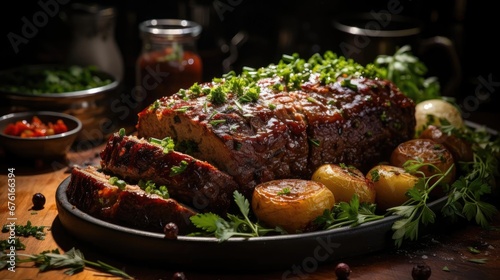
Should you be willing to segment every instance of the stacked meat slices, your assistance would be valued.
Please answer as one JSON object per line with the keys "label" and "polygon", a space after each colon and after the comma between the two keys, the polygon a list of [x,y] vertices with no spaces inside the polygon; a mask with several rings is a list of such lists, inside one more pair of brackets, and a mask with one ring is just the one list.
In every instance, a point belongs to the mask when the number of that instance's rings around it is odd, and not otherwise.
{"label": "stacked meat slices", "polygon": [[[188,155],[172,151],[165,152],[164,148],[133,136],[121,136],[117,133],[110,137],[105,147],[101,153],[101,167],[75,168],[72,173],[67,193],[69,201],[82,211],[99,218],[139,228],[161,232],[166,224],[170,222],[175,222],[181,232],[187,231],[191,226],[189,217],[199,212],[212,212],[222,215],[226,213],[231,205],[233,192],[237,189],[237,184],[231,177],[206,162],[198,160]],[[167,187],[170,198],[164,198],[158,195],[148,193],[137,185],[140,181],[144,182],[149,181],[158,187],[163,186]],[[113,176],[128,183],[126,187],[114,185],[109,181]]]}

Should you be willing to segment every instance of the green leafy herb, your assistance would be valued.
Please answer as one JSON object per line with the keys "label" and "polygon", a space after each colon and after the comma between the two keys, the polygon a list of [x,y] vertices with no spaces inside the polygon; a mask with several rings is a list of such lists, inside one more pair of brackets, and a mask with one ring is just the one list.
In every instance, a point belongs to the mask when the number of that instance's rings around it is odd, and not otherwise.
{"label": "green leafy herb", "polygon": [[147,193],[151,194],[155,194],[162,197],[162,198],[166,199],[170,198],[170,196],[167,187],[163,185],[158,187],[156,185],[153,181],[149,180],[145,181],[144,180],[140,180],[137,185]]}
{"label": "green leafy herb", "polygon": [[188,111],[190,108],[190,106],[182,106],[182,107],[175,110],[176,112],[180,112],[184,113]]}
{"label": "green leafy herb", "polygon": [[4,91],[22,93],[30,93],[40,95],[51,93],[61,93],[78,91],[109,85],[112,81],[97,74],[97,66],[89,66],[83,67],[75,65],[70,66],[56,66],[47,68],[35,67],[31,68],[25,67],[21,67],[5,74],[0,78],[0,89]]}
{"label": "green leafy herb", "polygon": [[118,132],[119,137],[123,137],[122,138],[126,135],[126,130],[124,128],[120,128]]}
{"label": "green leafy herb", "polygon": [[216,120],[212,120],[208,123],[213,126],[217,126],[218,124],[222,124],[226,122],[226,120],[224,119],[220,119]]}
{"label": "green leafy herb", "polygon": [[376,204],[360,203],[357,195],[355,193],[349,203],[345,202],[340,202],[336,204],[332,210],[326,209],[323,214],[314,220],[314,224],[318,225],[325,229],[331,229],[346,226],[354,227],[367,222],[381,219],[385,216],[375,214]]}
{"label": "green leafy herb", "polygon": [[191,233],[190,236],[202,235],[215,236],[221,242],[225,241],[232,237],[256,237],[265,235],[271,232],[277,232],[284,233],[279,229],[271,229],[263,227],[257,222],[252,222],[249,217],[250,209],[250,203],[242,194],[237,191],[233,193],[234,200],[240,211],[242,216],[227,214],[227,220],[214,213],[205,213],[197,214],[189,218],[191,221],[197,228],[204,230],[200,233]]}
{"label": "green leafy herb", "polygon": [[166,137],[162,139],[159,139],[151,137],[150,139],[149,137],[149,142],[152,144],[157,145],[163,148],[163,152],[166,154],[170,152],[174,151],[175,145],[175,143],[173,139],[169,137]]}
{"label": "green leafy herb", "polygon": [[289,187],[286,187],[284,188],[280,191],[276,194],[278,195],[286,195],[291,193],[291,191]]}
{"label": "green leafy herb", "polygon": [[227,95],[223,90],[222,86],[217,85],[212,88],[211,87],[209,98],[213,103],[217,104],[221,104],[225,103],[227,99]]}
{"label": "green leafy herb", "polygon": [[[435,188],[440,185],[442,180],[454,169],[453,165],[444,173],[436,166],[430,163],[426,163],[419,159],[417,160],[408,160],[403,166],[407,172],[414,174],[418,174],[419,179],[414,188],[408,190],[407,194],[409,198],[406,202],[401,205],[387,209],[389,213],[400,215],[402,218],[393,223],[392,228],[394,232],[392,237],[395,241],[396,246],[400,247],[404,239],[417,240],[419,233],[419,228],[421,224],[426,225],[434,222],[436,215],[428,206],[429,196],[430,192]],[[424,167],[429,167],[436,171],[432,176],[427,176],[420,170]]]}
{"label": "green leafy herb", "polygon": [[490,134],[481,129],[474,130],[470,128],[456,128],[443,122],[444,125],[439,128],[450,135],[453,135],[471,143],[473,151],[473,160],[470,162],[461,162],[459,167],[463,175],[452,184],[446,205],[443,207],[442,212],[445,217],[449,217],[453,220],[460,218],[464,218],[470,221],[474,221],[483,227],[487,227],[493,216],[498,213],[498,209],[493,205],[481,200],[484,196],[490,194],[492,189],[492,183],[499,174],[499,164],[497,156],[500,150],[500,138],[496,138],[493,142]]}
{"label": "green leafy herb", "polygon": [[13,238],[15,239],[0,240],[0,251],[3,251],[8,249],[12,246],[14,246],[16,250],[23,250],[27,247],[26,246],[18,237]]}
{"label": "green leafy herb", "polygon": [[341,81],[341,86],[346,87],[355,91],[359,90],[358,89],[357,85],[352,83],[351,80],[352,79],[345,79]]}
{"label": "green leafy herb", "polygon": [[440,87],[439,83],[436,77],[426,77],[428,70],[424,63],[420,61],[417,57],[412,54],[410,45],[405,45],[397,50],[393,55],[380,55],[376,58],[374,63],[380,74],[381,72],[380,78],[384,78],[389,80],[396,84],[401,91],[417,103],[426,100],[436,98],[441,98]]}
{"label": "green leafy herb", "polygon": [[119,177],[113,176],[108,179],[108,183],[112,185],[117,186],[119,189],[124,190],[127,184],[124,180],[117,178]]}
{"label": "green leafy herb", "polygon": [[156,110],[156,109],[160,108],[160,102],[157,100],[155,100],[150,106],[148,109],[152,111]]}
{"label": "green leafy herb", "polygon": [[[31,237],[29,236],[34,237],[37,239],[41,240],[45,239],[45,234],[44,230],[49,227],[47,226],[33,226],[30,220],[24,225],[15,224],[15,232],[16,236]],[[11,230],[10,225],[6,224],[2,226],[2,232],[5,233],[10,231]]]}
{"label": "green leafy herb", "polygon": [[373,169],[370,173],[373,182],[376,182],[380,180],[380,176],[379,171],[378,169]]}
{"label": "green leafy herb", "polygon": [[188,164],[189,163],[184,160],[182,160],[179,166],[175,166],[171,167],[171,170],[169,176],[175,176],[184,172],[188,165]]}
{"label": "green leafy herb", "polygon": [[[95,262],[86,260],[80,250],[73,248],[63,254],[60,253],[58,249],[43,252],[35,255],[23,254],[16,254],[17,258],[15,263],[21,263],[34,262],[41,272],[50,271],[48,270],[67,269],[63,272],[68,275],[73,275],[82,271],[83,271],[86,266],[90,266],[103,272],[126,279],[135,279],[124,271],[100,261]],[[6,268],[8,265],[9,256],[2,252],[0,252],[0,268]],[[23,259],[17,257],[27,257]]]}

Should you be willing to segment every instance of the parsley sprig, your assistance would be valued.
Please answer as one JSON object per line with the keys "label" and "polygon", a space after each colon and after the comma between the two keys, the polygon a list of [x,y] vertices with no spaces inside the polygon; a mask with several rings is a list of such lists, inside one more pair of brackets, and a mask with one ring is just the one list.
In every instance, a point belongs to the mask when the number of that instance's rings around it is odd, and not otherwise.
{"label": "parsley sprig", "polygon": [[237,191],[233,193],[234,200],[238,207],[243,217],[227,213],[227,220],[218,215],[210,212],[197,214],[190,218],[191,222],[198,228],[203,230],[203,232],[191,233],[190,236],[196,236],[200,235],[209,236],[214,236],[221,242],[228,240],[231,237],[256,237],[265,235],[271,232],[276,232],[283,233],[283,231],[279,229],[271,229],[263,227],[258,222],[254,222],[249,218],[250,210],[250,203],[242,194]]}
{"label": "parsley sprig", "polygon": [[472,144],[473,154],[473,160],[470,162],[461,162],[459,167],[462,171],[463,175],[452,184],[446,205],[442,209],[443,216],[453,219],[464,218],[469,221],[474,221],[479,225],[483,227],[487,227],[491,219],[499,210],[493,205],[483,201],[483,197],[491,193],[494,180],[499,176],[499,166],[498,157],[500,150],[500,138],[491,141],[492,134],[488,133],[482,128],[475,129],[467,128],[456,128],[443,121],[442,131],[465,140]]}
{"label": "parsley sprig", "polygon": [[418,103],[425,100],[435,98],[441,98],[440,85],[437,77],[426,77],[428,70],[425,64],[412,54],[411,46],[405,45],[400,48],[392,55],[379,55],[375,60],[375,66],[377,67],[380,78],[388,79],[398,86],[403,93]]}
{"label": "parsley sprig", "polygon": [[314,220],[314,224],[318,225],[325,229],[331,229],[346,226],[354,227],[367,222],[378,220],[384,218],[384,216],[375,214],[376,206],[375,204],[364,203],[360,203],[358,196],[354,194],[349,203],[345,202],[340,202],[335,205],[332,210],[326,209],[323,214]]}
{"label": "parsley sprig", "polygon": [[[409,199],[401,205],[387,209],[388,214],[396,214],[402,217],[391,226],[394,231],[392,237],[395,241],[396,246],[400,247],[405,239],[415,240],[418,239],[420,225],[426,225],[434,223],[436,216],[434,212],[428,205],[430,198],[430,192],[438,186],[442,187],[441,181],[453,170],[454,165],[452,165],[444,172],[433,164],[424,162],[419,159],[406,161],[403,166],[407,172],[418,175],[419,179],[414,187],[407,192]],[[436,171],[432,176],[426,176],[421,170],[424,167],[429,167]]]}

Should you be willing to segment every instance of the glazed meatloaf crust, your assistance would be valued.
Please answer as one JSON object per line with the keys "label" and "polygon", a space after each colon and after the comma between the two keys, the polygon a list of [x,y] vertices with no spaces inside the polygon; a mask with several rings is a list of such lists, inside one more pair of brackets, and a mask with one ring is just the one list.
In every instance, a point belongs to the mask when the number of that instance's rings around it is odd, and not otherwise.
{"label": "glazed meatloaf crust", "polygon": [[212,212],[222,215],[226,213],[232,202],[233,192],[239,187],[233,178],[207,162],[196,159],[190,156],[162,146],[158,144],[154,144],[148,140],[126,135],[122,136],[118,133],[114,133],[108,140],[105,147],[100,153],[101,159],[100,165],[103,171],[117,176],[129,182],[137,183],[141,180],[150,180],[159,186],[163,185],[167,187],[170,196],[200,212]]}
{"label": "glazed meatloaf crust", "polygon": [[345,163],[366,170],[379,161],[386,160],[386,156],[400,143],[413,137],[415,124],[414,103],[400,92],[391,82],[362,78],[349,81],[357,86],[356,90],[341,85],[341,81],[326,85],[322,85],[314,81],[303,85],[301,90],[274,92],[271,86],[278,81],[266,79],[257,82],[260,89],[259,99],[255,102],[236,105],[237,97],[230,94],[227,101],[221,104],[215,104],[209,100],[209,96],[201,96],[186,99],[178,94],[160,99],[154,106],[150,106],[140,113],[137,128],[139,137],[161,137],[169,136],[179,143],[194,143],[196,148],[190,152],[194,157],[208,161],[233,177],[239,184],[242,191],[247,195],[251,193],[256,184],[274,179],[287,178],[309,178],[317,167],[325,163]]}
{"label": "glazed meatloaf crust", "polygon": [[[338,76],[335,80],[324,82],[321,74],[312,73],[295,88],[289,85],[290,76],[275,75],[247,82],[244,78],[226,77],[212,82],[194,86],[187,90],[182,90],[172,96],[164,97],[139,113],[137,127],[138,137],[172,137],[181,146],[190,146],[189,153],[196,158],[209,162],[235,179],[243,193],[249,198],[256,184],[274,179],[289,178],[309,179],[316,168],[325,163],[342,163],[352,165],[366,171],[376,163],[386,160],[391,151],[400,143],[410,139],[414,136],[415,118],[415,104],[391,82],[374,78]],[[238,83],[245,85],[238,88]]]}
{"label": "glazed meatloaf crust", "polygon": [[169,223],[176,223],[180,233],[191,232],[194,228],[190,221],[190,217],[196,214],[195,211],[171,198],[165,199],[155,194],[149,194],[136,185],[126,185],[121,188],[108,182],[111,176],[92,166],[88,166],[84,168],[77,167],[73,168],[70,181],[68,185],[67,192],[68,201],[80,210],[94,217],[114,223],[133,227],[139,229],[148,230],[162,233],[165,225]]}

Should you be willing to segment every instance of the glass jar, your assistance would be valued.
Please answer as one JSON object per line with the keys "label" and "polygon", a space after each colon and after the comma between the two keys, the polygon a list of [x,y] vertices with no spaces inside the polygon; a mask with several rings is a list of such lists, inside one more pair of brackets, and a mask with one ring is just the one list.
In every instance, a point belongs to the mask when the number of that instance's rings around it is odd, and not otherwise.
{"label": "glass jar", "polygon": [[143,107],[148,106],[161,97],[171,95],[177,92],[181,89],[187,89],[197,82],[202,82],[202,62],[196,47],[197,40],[202,30],[201,25],[192,21],[176,19],[154,19],[140,23],[139,28],[142,41],[142,49],[136,64],[136,85],[142,92],[141,96]]}

